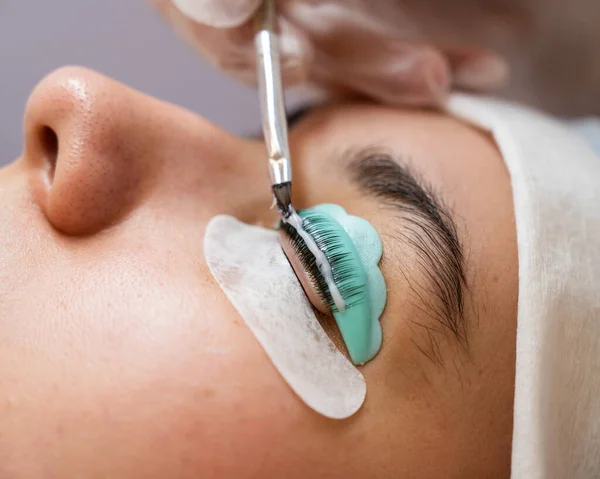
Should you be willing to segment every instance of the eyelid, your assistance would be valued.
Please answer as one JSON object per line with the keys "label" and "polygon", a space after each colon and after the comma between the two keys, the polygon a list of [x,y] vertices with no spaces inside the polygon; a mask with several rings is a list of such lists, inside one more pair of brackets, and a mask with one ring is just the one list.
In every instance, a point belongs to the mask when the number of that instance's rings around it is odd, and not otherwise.
{"label": "eyelid", "polygon": [[280,235],[283,249],[286,257],[290,263],[307,299],[310,304],[319,323],[327,335],[338,349],[350,360],[350,356],[348,352],[341,334],[334,317],[331,313],[327,313],[328,307],[318,295],[312,286],[306,283],[311,283],[310,279],[294,253],[288,249],[292,247],[287,236],[282,233]]}

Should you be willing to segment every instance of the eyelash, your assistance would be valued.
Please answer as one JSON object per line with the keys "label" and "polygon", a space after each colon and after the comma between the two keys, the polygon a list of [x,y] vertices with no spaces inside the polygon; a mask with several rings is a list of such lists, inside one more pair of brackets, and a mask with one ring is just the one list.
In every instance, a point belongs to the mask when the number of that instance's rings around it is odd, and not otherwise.
{"label": "eyelash", "polygon": [[[334,281],[346,303],[347,309],[363,302],[365,298],[364,285],[357,285],[353,282],[358,275],[353,266],[351,255],[346,251],[337,234],[327,231],[325,224],[316,217],[309,220],[305,218],[303,226],[306,232],[312,236],[318,247],[326,256],[333,270]],[[309,279],[314,289],[323,302],[327,304],[332,311],[338,311],[324,279],[320,272],[315,257],[295,229],[286,223],[282,223],[280,227],[285,233],[293,249]]]}

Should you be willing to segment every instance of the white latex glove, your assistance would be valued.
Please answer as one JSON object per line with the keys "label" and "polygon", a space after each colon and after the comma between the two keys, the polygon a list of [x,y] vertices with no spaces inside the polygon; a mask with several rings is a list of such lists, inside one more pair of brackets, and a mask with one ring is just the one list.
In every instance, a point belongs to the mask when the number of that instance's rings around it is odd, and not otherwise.
{"label": "white latex glove", "polygon": [[[501,95],[553,111],[566,114],[600,114],[600,2],[593,0],[408,0],[277,0],[284,80],[287,85],[305,82],[333,91],[358,93],[388,104],[437,105],[450,89],[458,89],[492,92],[506,84],[510,66],[511,86],[502,90]],[[151,0],[179,33],[186,38],[216,67],[248,84],[255,84],[255,54],[253,42],[254,30],[251,18],[262,0]]]}

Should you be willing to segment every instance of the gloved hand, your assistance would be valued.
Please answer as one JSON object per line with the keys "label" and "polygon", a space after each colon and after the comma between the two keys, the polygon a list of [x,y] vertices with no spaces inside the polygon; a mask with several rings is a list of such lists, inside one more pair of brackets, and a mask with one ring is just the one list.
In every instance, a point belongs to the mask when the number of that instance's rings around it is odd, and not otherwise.
{"label": "gloved hand", "polygon": [[[600,31],[600,2],[587,0],[410,0],[277,0],[284,76],[287,85],[306,81],[329,90],[363,94],[375,100],[394,105],[435,105],[440,103],[449,88],[493,92],[505,83],[510,65],[510,85],[497,92],[500,96],[535,106],[560,115],[600,115]],[[163,14],[208,60],[228,74],[250,84],[255,84],[254,28],[250,19],[262,0],[152,0]]]}
{"label": "gloved hand", "polygon": [[[483,25],[477,25],[474,13],[484,14],[473,7],[473,0],[440,0],[428,2],[416,2],[405,0],[282,0],[277,2],[283,78],[287,86],[306,81],[330,91],[359,93],[388,104],[401,105],[435,105],[441,102],[450,88],[487,91],[500,87],[507,80],[507,66],[499,57],[484,49],[472,47],[469,38],[481,34]],[[253,15],[262,0],[151,0],[177,31],[199,49],[202,55],[218,68],[250,85],[256,83]]]}

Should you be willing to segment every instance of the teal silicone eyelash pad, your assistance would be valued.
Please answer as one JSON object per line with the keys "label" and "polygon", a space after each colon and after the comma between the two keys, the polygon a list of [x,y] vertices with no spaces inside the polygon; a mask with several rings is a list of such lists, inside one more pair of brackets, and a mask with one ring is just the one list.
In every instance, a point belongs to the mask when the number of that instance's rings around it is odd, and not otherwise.
{"label": "teal silicone eyelash pad", "polygon": [[[301,225],[303,232],[315,237],[322,235],[334,236],[337,249],[335,256],[325,250],[327,274],[330,277],[330,270],[336,271],[336,263],[343,254],[345,273],[340,281],[340,274],[334,275],[336,295],[331,295],[334,300],[331,309],[352,361],[358,365],[364,364],[372,359],[380,349],[382,341],[382,332],[379,319],[384,309],[387,297],[385,281],[378,265],[382,255],[382,245],[379,235],[369,222],[359,217],[349,215],[341,206],[333,204],[323,204],[293,213],[296,218],[285,222],[297,229]],[[343,300],[342,305],[336,298],[341,294]]]}

